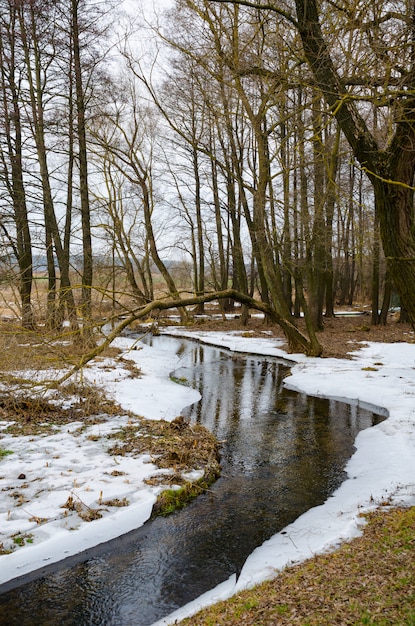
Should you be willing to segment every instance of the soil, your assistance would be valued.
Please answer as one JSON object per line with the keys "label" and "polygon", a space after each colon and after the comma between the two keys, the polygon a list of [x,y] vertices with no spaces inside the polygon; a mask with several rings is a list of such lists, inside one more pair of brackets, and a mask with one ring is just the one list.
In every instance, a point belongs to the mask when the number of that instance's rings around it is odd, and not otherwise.
{"label": "soil", "polygon": [[[399,323],[394,314],[390,314],[387,325],[372,326],[369,314],[352,315],[339,314],[334,318],[325,318],[324,323],[324,330],[318,333],[318,338],[323,347],[323,357],[352,358],[352,353],[369,342],[380,342],[389,343],[404,342],[411,343],[415,342],[415,332],[409,323]],[[262,318],[251,317],[246,327],[242,325],[237,315],[235,318],[224,321],[216,319],[203,318],[195,321],[193,328],[202,330],[220,330],[248,332],[254,336],[284,338],[282,330],[276,325],[267,324]],[[304,331],[304,320],[298,320],[297,326]]]}

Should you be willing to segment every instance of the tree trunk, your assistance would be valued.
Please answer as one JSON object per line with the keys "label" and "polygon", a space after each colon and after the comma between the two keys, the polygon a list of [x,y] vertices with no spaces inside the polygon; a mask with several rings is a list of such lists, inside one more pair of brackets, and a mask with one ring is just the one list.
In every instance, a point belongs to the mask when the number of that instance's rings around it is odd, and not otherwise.
{"label": "tree trunk", "polygon": [[[49,277],[48,302],[48,317],[47,322],[50,327],[54,327],[61,322],[56,305],[56,271],[52,243],[54,244],[59,267],[61,284],[60,299],[65,301],[68,306],[68,313],[73,331],[78,329],[76,318],[76,308],[69,278],[69,226],[66,231],[67,249],[62,246],[57,219],[55,212],[47,159],[47,150],[45,138],[44,103],[44,86],[42,82],[42,61],[39,37],[36,19],[33,6],[30,6],[30,24],[27,31],[23,6],[19,15],[20,34],[23,46],[27,71],[32,119],[32,131],[36,147],[42,191],[45,228],[46,251]],[[33,61],[32,61],[28,39],[30,40],[33,50]]]}
{"label": "tree trunk", "polygon": [[82,234],[83,264],[82,287],[82,313],[84,320],[84,325],[83,329],[84,337],[87,341],[93,341],[91,333],[87,326],[92,314],[91,304],[92,300],[93,263],[92,250],[91,221],[88,182],[88,169],[87,154],[85,98],[82,76],[82,65],[80,44],[79,19],[79,0],[72,0],[71,4],[73,60],[75,83],[77,122],[78,155],[79,161],[79,174]]}
{"label": "tree trunk", "polygon": [[325,189],[326,185],[325,176],[321,112],[320,101],[314,93],[312,110],[313,130],[313,163],[314,185],[314,218],[312,232],[312,238],[309,244],[310,248],[309,259],[307,266],[307,280],[309,296],[308,303],[312,323],[315,330],[323,330],[323,324],[324,286],[325,288],[324,273],[326,226],[324,217],[325,201]]}
{"label": "tree trunk", "polygon": [[[10,10],[10,23],[7,32],[0,28],[0,76],[2,95],[2,108],[6,145],[6,150],[9,166],[6,163],[6,156],[1,152],[5,183],[11,200],[16,231],[16,244],[12,246],[16,253],[19,270],[19,290],[22,326],[26,328],[34,328],[34,318],[31,300],[33,277],[33,264],[31,238],[29,223],[23,172],[22,152],[23,148],[23,136],[21,114],[19,103],[19,88],[16,76],[16,41],[15,37],[16,31],[17,9],[13,6]],[[4,50],[7,42],[8,50]]]}
{"label": "tree trunk", "polygon": [[383,300],[379,318],[379,325],[387,325],[387,317],[390,305],[391,298],[392,294],[392,289],[393,285],[388,271],[387,270],[385,278],[385,283]]}
{"label": "tree trunk", "polygon": [[[405,85],[409,90],[395,103],[395,133],[386,151],[380,149],[359,112],[352,98],[347,97],[347,90],[335,69],[320,27],[317,0],[295,0],[297,16],[297,27],[301,37],[306,58],[318,85],[325,97],[362,168],[367,174],[373,186],[379,215],[381,237],[391,276],[411,323],[415,328],[415,234],[413,210],[413,187],[415,168],[415,98],[413,94],[414,84],[414,61],[412,57],[412,66],[408,72]],[[410,17],[413,29],[414,13]]]}
{"label": "tree trunk", "polygon": [[372,310],[371,321],[372,325],[377,325],[380,323],[379,304],[380,269],[380,242],[379,225],[376,207],[375,208],[375,215],[373,239],[373,250],[372,273],[372,289],[371,306]]}
{"label": "tree trunk", "polygon": [[[221,208],[220,204],[219,191],[217,166],[213,152],[210,160],[213,192],[214,209],[215,217],[216,233],[218,249],[219,271],[219,286],[220,290],[226,289],[228,285],[228,264],[224,246],[222,222]],[[212,151],[213,151],[213,144],[212,146]]]}
{"label": "tree trunk", "polygon": [[[192,160],[195,189],[195,205],[196,215],[197,237],[197,248],[198,270],[196,288],[196,296],[202,296],[205,289],[205,261],[204,238],[204,234],[201,203],[201,189],[198,153],[197,148],[193,145],[192,152]],[[196,306],[196,313],[203,314],[204,310],[204,303],[202,302]]]}

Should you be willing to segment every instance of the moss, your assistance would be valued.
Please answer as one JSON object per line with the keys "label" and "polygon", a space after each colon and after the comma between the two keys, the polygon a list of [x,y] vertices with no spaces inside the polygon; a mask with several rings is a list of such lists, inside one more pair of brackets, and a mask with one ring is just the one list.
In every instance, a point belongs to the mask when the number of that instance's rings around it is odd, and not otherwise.
{"label": "moss", "polygon": [[152,518],[159,516],[167,516],[183,508],[198,496],[205,492],[217,479],[220,474],[220,467],[217,462],[213,462],[206,470],[202,478],[194,482],[187,482],[182,486],[176,489],[168,489],[163,491],[158,497],[152,512]]}

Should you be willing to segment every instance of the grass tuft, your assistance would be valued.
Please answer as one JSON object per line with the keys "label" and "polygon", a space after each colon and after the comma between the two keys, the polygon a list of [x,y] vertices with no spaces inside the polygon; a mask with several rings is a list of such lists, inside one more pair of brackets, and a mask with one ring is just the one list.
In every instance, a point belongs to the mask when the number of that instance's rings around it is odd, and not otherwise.
{"label": "grass tuft", "polygon": [[217,479],[220,473],[220,469],[218,463],[214,463],[206,468],[203,477],[194,482],[187,482],[181,487],[174,489],[168,489],[162,492],[158,497],[156,502],[153,507],[152,518],[159,516],[167,516],[183,508],[195,498],[205,492]]}
{"label": "grass tuft", "polygon": [[8,450],[6,449],[0,448],[0,460],[5,457],[9,455],[13,454],[13,452],[12,450]]}

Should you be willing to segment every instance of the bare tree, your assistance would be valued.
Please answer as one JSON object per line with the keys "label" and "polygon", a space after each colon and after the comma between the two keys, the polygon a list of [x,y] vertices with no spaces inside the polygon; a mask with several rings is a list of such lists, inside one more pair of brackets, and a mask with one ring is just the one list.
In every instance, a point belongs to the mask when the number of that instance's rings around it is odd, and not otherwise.
{"label": "bare tree", "polygon": [[[415,98],[413,94],[415,70],[413,45],[415,18],[413,3],[399,2],[399,11],[393,13],[386,1],[373,14],[373,3],[360,7],[361,21],[357,20],[352,5],[340,13],[349,27],[358,30],[359,34],[370,39],[374,29],[383,29],[384,39],[376,39],[379,47],[375,50],[369,45],[373,52],[384,57],[383,76],[371,76],[369,71],[364,77],[363,86],[366,90],[375,90],[375,96],[369,103],[374,107],[384,104],[393,114],[392,132],[383,145],[369,129],[362,110],[360,111],[348,85],[349,76],[343,76],[334,59],[335,50],[323,33],[320,20],[326,18],[328,5],[324,4],[318,7],[316,0],[296,0],[296,17],[289,20],[300,34],[306,59],[313,73],[314,78],[361,166],[369,178],[373,186],[379,218],[382,241],[391,275],[411,322],[415,325],[415,239],[413,193],[415,169]],[[361,60],[356,57],[354,66],[355,76],[360,76]]]}
{"label": "bare tree", "polygon": [[101,111],[106,124],[112,128],[112,133],[102,132],[98,125],[94,130],[95,141],[107,155],[111,154],[112,164],[130,185],[130,189],[134,192],[140,203],[147,239],[152,260],[166,283],[169,294],[177,299],[180,297],[174,280],[166,265],[160,255],[157,243],[157,238],[153,225],[153,214],[154,202],[152,173],[153,161],[153,144],[151,126],[151,115],[148,108],[141,107],[132,84],[130,88],[131,98],[128,105],[122,102],[114,103],[116,110],[111,114],[107,111]]}
{"label": "bare tree", "polygon": [[[227,141],[234,144],[231,174],[239,171],[240,196],[261,280],[262,297],[271,300],[274,307],[286,319],[291,319],[290,296],[284,286],[282,278],[284,273],[283,252],[280,246],[280,238],[276,236],[277,222],[272,213],[273,195],[271,180],[272,160],[270,148],[270,137],[275,127],[270,122],[269,112],[281,91],[287,88],[284,76],[279,72],[264,72],[258,65],[262,59],[264,44],[264,34],[267,30],[266,20],[259,18],[258,23],[235,5],[232,9],[223,7],[219,11],[208,1],[193,2],[189,0],[179,6],[180,12],[178,24],[189,24],[192,15],[203,24],[197,31],[193,20],[193,32],[175,30],[176,34],[170,40],[172,45],[210,76],[218,84],[217,92],[222,94],[222,107],[229,97],[226,93],[230,88],[239,104],[241,115],[248,119],[250,127],[249,136],[251,148],[244,153],[249,156],[247,161],[241,163],[239,137],[235,138],[229,116],[227,122],[225,106],[224,126],[233,136],[228,135]],[[317,353],[321,350],[312,325],[307,322],[310,339]],[[198,46],[191,45],[196,35],[198,39]],[[227,86],[221,92],[220,84]]]}
{"label": "bare tree", "polygon": [[23,157],[23,145],[24,141],[22,117],[21,84],[22,59],[16,35],[18,20],[18,13],[15,3],[2,0],[1,6],[0,29],[0,105],[1,109],[0,128],[0,161],[1,165],[0,178],[6,190],[6,196],[3,196],[2,201],[9,201],[13,208],[14,236],[7,229],[3,219],[1,221],[2,229],[15,255],[19,268],[19,287],[21,306],[22,323],[24,327],[32,328],[34,321],[31,297],[33,274],[33,260],[26,194],[24,180]]}

